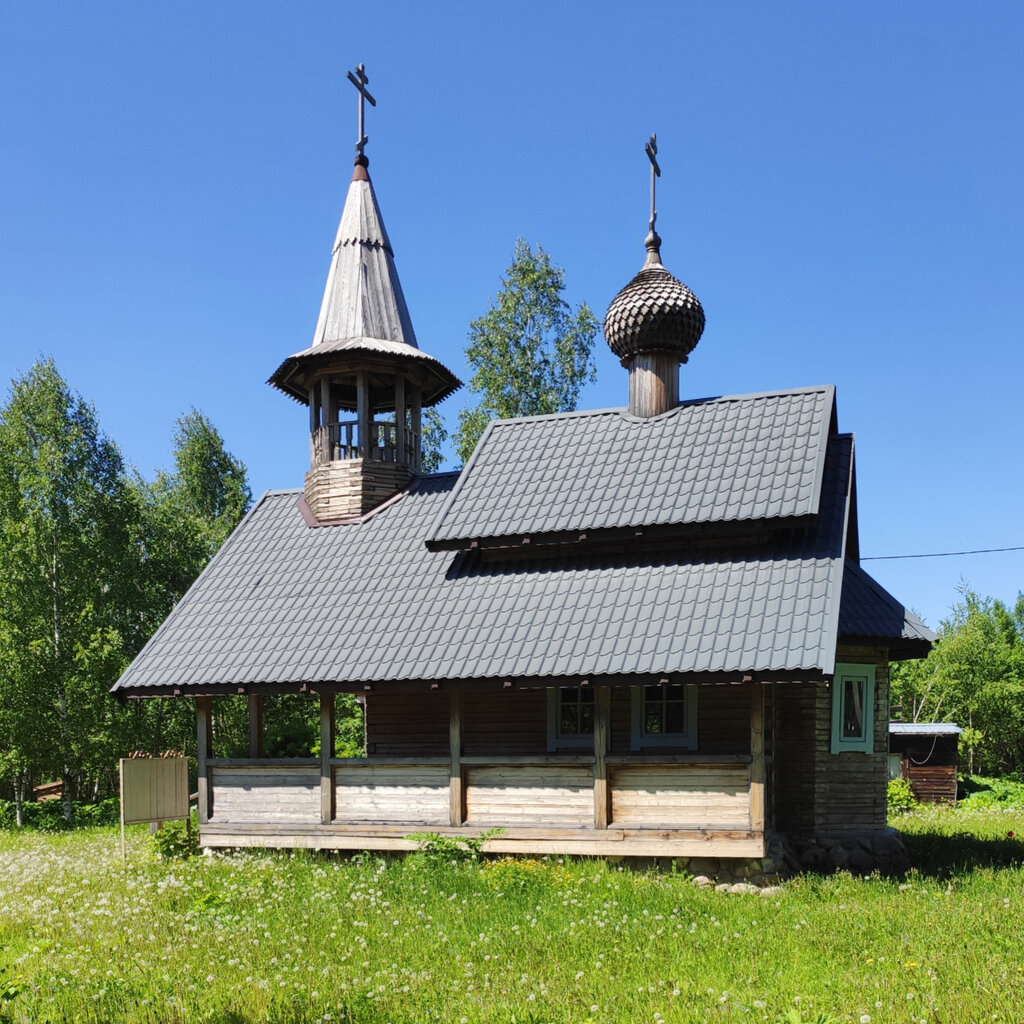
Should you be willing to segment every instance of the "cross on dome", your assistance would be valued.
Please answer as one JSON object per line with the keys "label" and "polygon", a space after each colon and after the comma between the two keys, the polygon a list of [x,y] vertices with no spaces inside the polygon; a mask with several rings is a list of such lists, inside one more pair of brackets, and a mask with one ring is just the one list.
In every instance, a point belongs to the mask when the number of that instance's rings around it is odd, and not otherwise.
{"label": "cross on dome", "polygon": [[660,177],[661,171],[656,157],[657,153],[656,133],[652,133],[649,141],[645,146],[645,151],[651,163],[650,196],[650,212],[649,229],[653,234],[657,214],[655,200],[655,183],[656,177]]}

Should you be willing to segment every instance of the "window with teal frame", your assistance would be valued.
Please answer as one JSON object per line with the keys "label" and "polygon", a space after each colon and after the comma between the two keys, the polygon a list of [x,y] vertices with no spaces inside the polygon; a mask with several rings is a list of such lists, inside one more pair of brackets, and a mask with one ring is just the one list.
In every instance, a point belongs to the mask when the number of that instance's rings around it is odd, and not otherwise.
{"label": "window with teal frame", "polygon": [[839,663],[836,667],[832,688],[832,711],[831,750],[833,754],[849,751],[872,754],[874,745],[874,705],[875,665]]}

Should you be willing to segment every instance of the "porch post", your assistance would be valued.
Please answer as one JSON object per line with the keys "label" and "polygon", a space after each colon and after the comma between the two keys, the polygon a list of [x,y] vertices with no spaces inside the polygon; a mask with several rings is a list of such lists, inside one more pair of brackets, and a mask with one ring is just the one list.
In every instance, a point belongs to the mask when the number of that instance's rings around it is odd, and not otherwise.
{"label": "porch post", "polygon": [[610,687],[600,686],[595,689],[594,710],[594,828],[607,829],[609,822],[609,792],[607,776],[607,755],[610,713]]}
{"label": "porch post", "polygon": [[335,738],[335,694],[331,692],[320,692],[320,818],[322,824],[330,824],[335,815],[335,790],[331,760],[334,754]]}
{"label": "porch post", "polygon": [[249,731],[248,736],[248,757],[254,759],[263,758],[263,696],[256,694],[249,694],[248,699]]}
{"label": "porch post", "polygon": [[450,694],[450,714],[449,729],[450,751],[450,823],[452,827],[462,827],[464,820],[464,795],[461,760],[461,731],[463,696],[461,692],[452,690]]}
{"label": "porch post", "polygon": [[208,761],[211,755],[212,739],[212,711],[211,698],[207,696],[196,696],[197,749],[197,782],[199,823],[204,824],[208,822],[213,810],[213,795],[210,783]]}
{"label": "porch post", "polygon": [[751,730],[750,743],[751,756],[750,777],[750,827],[753,832],[763,832],[765,825],[765,767],[764,744],[764,709],[763,684],[756,683],[752,686],[751,701],[750,726]]}

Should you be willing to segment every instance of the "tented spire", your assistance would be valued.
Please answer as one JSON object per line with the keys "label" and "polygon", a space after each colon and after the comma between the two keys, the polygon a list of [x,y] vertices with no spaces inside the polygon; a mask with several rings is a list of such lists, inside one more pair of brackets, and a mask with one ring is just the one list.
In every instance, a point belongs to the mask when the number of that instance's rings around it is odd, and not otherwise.
{"label": "tented spire", "polygon": [[356,157],[356,163],[336,237],[320,312],[312,342],[312,346],[354,338],[369,338],[418,346],[400,283],[391,246],[366,167],[366,157]]}

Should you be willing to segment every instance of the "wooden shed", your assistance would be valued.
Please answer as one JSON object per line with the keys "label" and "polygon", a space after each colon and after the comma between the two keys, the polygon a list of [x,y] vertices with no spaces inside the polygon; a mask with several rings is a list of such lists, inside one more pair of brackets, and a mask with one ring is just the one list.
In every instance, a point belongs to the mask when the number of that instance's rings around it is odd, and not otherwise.
{"label": "wooden shed", "polygon": [[889,777],[908,779],[918,802],[955,804],[957,793],[958,740],[962,729],[955,723],[893,722],[889,726]]}
{"label": "wooden shed", "polygon": [[[889,663],[926,653],[934,636],[859,566],[853,435],[839,431],[834,388],[827,386],[679,401],[679,369],[702,335],[705,315],[694,294],[663,267],[652,217],[644,266],[609,305],[604,334],[628,371],[628,407],[492,422],[461,474],[423,475],[420,468],[420,412],[460,385],[454,374],[418,348],[363,152],[359,153],[339,229],[313,345],[284,360],[269,382],[309,408],[310,467],[303,489],[265,493],[113,689],[120,698],[194,698],[197,715],[202,845],[411,850],[408,833],[425,829],[461,836],[500,826],[489,851],[536,854],[761,857],[773,836],[859,836],[885,832]],[[285,692],[320,702],[321,742],[317,758],[268,759],[262,745],[265,697]],[[210,700],[220,695],[246,695],[251,712],[249,756],[230,759],[219,746]],[[365,707],[365,757],[335,757],[335,697],[360,694]]]}

